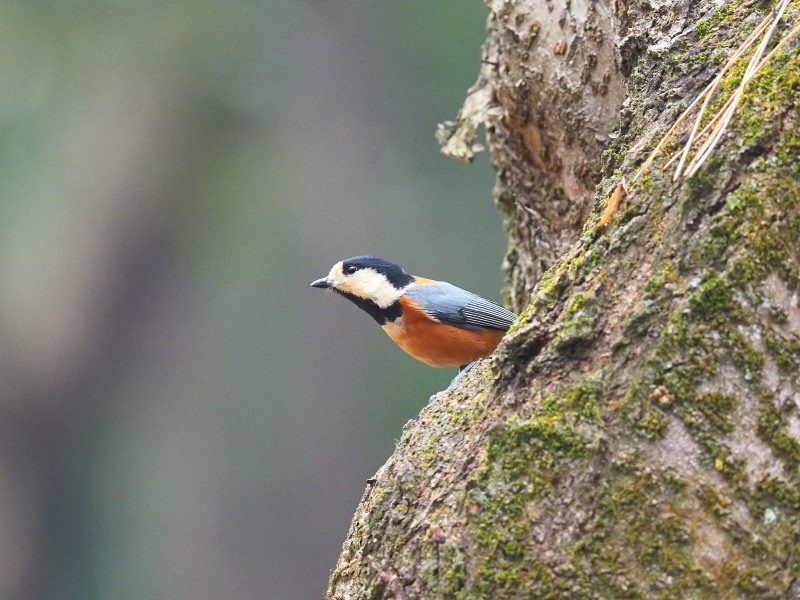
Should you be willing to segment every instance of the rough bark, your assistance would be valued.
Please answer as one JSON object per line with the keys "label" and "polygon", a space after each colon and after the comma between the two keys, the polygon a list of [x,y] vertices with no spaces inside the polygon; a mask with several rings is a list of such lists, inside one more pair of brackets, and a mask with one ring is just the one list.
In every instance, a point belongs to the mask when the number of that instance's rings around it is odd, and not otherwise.
{"label": "rough bark", "polygon": [[[800,106],[800,52],[790,43],[751,84],[723,142],[697,176],[674,182],[663,158],[631,189],[607,228],[594,228],[606,200],[623,175],[630,181],[647,153],[772,6],[764,3],[677,0],[629,1],[490,1],[489,33],[482,72],[456,124],[445,131],[446,150],[469,158],[476,123],[484,121],[498,174],[497,201],[506,215],[511,244],[508,263],[513,304],[525,311],[492,359],[437,397],[405,430],[394,454],[368,485],[330,583],[328,599],[437,598],[800,598],[800,218]],[[794,2],[778,31],[800,21],[800,2]],[[724,86],[734,86],[744,67],[736,67]]]}

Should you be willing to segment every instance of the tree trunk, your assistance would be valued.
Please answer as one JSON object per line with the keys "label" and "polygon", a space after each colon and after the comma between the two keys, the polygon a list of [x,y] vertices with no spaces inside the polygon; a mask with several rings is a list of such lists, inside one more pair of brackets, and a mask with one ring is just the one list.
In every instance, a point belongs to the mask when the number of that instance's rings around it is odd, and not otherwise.
{"label": "tree trunk", "polygon": [[[800,255],[800,164],[799,51],[790,42],[749,83],[722,141],[696,175],[672,180],[676,165],[666,165],[692,127],[688,120],[641,179],[632,183],[647,154],[773,7],[769,2],[699,0],[487,0],[491,15],[482,71],[458,119],[441,130],[445,151],[469,159],[477,123],[485,123],[498,177],[496,199],[505,215],[511,243],[507,263],[512,304],[524,312],[493,357],[436,398],[405,430],[394,454],[369,483],[330,581],[327,599],[562,598],[800,598]],[[752,49],[732,69],[708,108],[718,111],[742,79]],[[629,190],[606,227],[594,227],[623,176]],[[800,2],[792,3],[775,29],[776,40],[800,21]]]}

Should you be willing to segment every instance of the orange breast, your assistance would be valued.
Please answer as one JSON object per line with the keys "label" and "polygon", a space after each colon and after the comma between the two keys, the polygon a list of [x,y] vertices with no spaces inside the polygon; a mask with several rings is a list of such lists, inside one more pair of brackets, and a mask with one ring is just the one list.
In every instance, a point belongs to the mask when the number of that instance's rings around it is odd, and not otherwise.
{"label": "orange breast", "polygon": [[505,334],[505,331],[492,329],[472,330],[463,329],[431,320],[423,311],[411,302],[402,297],[403,315],[394,322],[385,324],[382,328],[402,349],[415,358],[429,365],[438,367],[463,366],[477,359],[490,356]]}

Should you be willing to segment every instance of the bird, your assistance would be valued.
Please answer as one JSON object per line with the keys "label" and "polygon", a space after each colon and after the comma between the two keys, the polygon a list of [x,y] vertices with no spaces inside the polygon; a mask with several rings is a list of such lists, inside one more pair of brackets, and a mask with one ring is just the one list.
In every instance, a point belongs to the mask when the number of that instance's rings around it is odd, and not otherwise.
{"label": "bird", "polygon": [[371,316],[398,346],[414,358],[434,367],[459,367],[460,373],[469,369],[478,359],[490,356],[518,315],[496,303],[449,283],[408,274],[396,263],[372,256],[356,256],[334,264],[327,276],[311,282],[312,287],[331,290],[348,299]]}

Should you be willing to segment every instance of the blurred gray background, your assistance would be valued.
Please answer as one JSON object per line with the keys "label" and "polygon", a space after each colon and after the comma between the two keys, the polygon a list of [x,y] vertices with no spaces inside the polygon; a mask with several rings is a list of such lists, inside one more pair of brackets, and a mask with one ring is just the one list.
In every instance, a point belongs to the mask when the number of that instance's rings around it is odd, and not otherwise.
{"label": "blurred gray background", "polygon": [[308,287],[341,258],[368,253],[395,260],[412,273],[445,279],[499,301],[504,238],[501,219],[490,198],[493,175],[484,154],[471,167],[440,156],[434,137],[436,122],[454,118],[478,71],[487,9],[478,0],[328,1],[57,1],[0,2],[0,553],[0,598],[32,600],[300,599],[321,597],[366,481],[389,456],[403,426],[456,374],[454,369],[430,369],[397,349],[371,319],[341,298]]}

